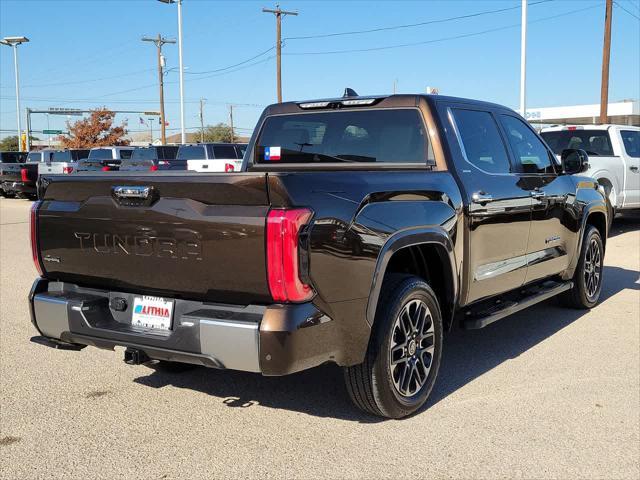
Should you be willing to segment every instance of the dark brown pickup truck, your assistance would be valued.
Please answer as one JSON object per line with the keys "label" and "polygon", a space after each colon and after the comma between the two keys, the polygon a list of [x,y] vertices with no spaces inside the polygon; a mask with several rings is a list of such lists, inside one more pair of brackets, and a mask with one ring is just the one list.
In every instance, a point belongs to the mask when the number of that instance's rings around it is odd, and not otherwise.
{"label": "dark brown pickup truck", "polygon": [[271,105],[262,114],[245,155],[242,173],[210,174],[179,172],[111,172],[41,177],[41,201],[35,204],[31,215],[33,258],[40,273],[28,298],[34,325],[40,334],[32,340],[52,347],[68,349],[125,347],[126,362],[183,362],[280,376],[330,362],[344,367],[347,387],[356,405],[372,414],[397,418],[413,413],[424,404],[438,376],[444,333],[457,326],[474,330],[558,294],[572,307],[589,308],[597,303],[601,290],[607,227],[607,206],[594,180],[575,176],[586,168],[586,152],[567,149],[559,163],[547,145],[517,113],[499,105],[445,96],[397,95],[377,97],[358,96]]}

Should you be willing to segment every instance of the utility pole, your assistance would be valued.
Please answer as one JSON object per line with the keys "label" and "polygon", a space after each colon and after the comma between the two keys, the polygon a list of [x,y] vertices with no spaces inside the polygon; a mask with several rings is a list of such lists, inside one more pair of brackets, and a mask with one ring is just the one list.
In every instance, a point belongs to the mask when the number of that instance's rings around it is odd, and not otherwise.
{"label": "utility pole", "polygon": [[176,39],[167,39],[158,34],[158,37],[142,37],[142,41],[151,42],[155,44],[157,48],[158,74],[159,78],[160,109],[161,135],[161,144],[166,145],[166,128],[164,102],[164,75],[163,71],[164,63],[164,58],[162,54],[162,46],[165,44],[176,44]]}
{"label": "utility pole", "polygon": [[204,117],[203,112],[204,102],[205,98],[201,98],[200,101],[200,112],[199,114],[201,127],[200,138],[201,143],[204,143]]}
{"label": "utility pole", "polygon": [[522,117],[526,119],[526,53],[527,19],[527,0],[522,0],[521,15],[521,69],[520,76],[521,74],[520,83],[520,113]]}
{"label": "utility pole", "polygon": [[299,12],[281,10],[279,4],[276,4],[276,10],[263,8],[261,12],[274,14],[276,18],[276,35],[277,39],[276,44],[277,68],[277,95],[278,103],[282,102],[281,72],[281,48],[282,44],[281,39],[281,22],[282,16],[290,15],[297,16]]}
{"label": "utility pole", "polygon": [[612,11],[612,0],[606,0],[605,21],[603,51],[601,90],[600,115],[599,121],[603,124],[608,123],[608,101],[609,79],[610,50],[611,48],[611,33]]}
{"label": "utility pole", "polygon": [[233,118],[233,105],[231,104],[230,103],[229,108],[230,123],[231,135],[231,143],[235,143],[234,127]]}

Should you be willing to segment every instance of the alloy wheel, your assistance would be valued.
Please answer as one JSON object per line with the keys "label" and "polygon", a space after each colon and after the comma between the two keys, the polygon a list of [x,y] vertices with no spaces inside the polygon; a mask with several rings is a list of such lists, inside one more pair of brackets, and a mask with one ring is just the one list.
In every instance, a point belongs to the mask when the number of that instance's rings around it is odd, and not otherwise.
{"label": "alloy wheel", "polygon": [[592,238],[590,241],[586,252],[584,266],[584,274],[585,290],[589,299],[593,299],[599,290],[602,270],[602,256],[600,246],[596,238]]}

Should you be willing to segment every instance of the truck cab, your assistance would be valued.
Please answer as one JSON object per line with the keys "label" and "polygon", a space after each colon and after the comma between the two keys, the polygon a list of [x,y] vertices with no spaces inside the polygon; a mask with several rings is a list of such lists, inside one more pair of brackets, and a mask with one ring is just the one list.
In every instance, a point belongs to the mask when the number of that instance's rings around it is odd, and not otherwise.
{"label": "truck cab", "polygon": [[136,147],[120,146],[104,146],[102,147],[95,147],[90,150],[87,158],[78,160],[77,171],[113,171],[118,170],[123,159],[130,159]]}

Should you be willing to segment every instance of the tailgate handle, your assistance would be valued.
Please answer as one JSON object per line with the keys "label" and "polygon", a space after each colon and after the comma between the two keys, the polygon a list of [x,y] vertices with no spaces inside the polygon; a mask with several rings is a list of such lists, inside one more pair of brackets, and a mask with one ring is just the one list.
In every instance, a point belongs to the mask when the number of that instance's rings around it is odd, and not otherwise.
{"label": "tailgate handle", "polygon": [[122,199],[128,198],[139,199],[147,199],[151,196],[152,187],[146,186],[117,186],[113,188],[113,193],[117,198]]}

